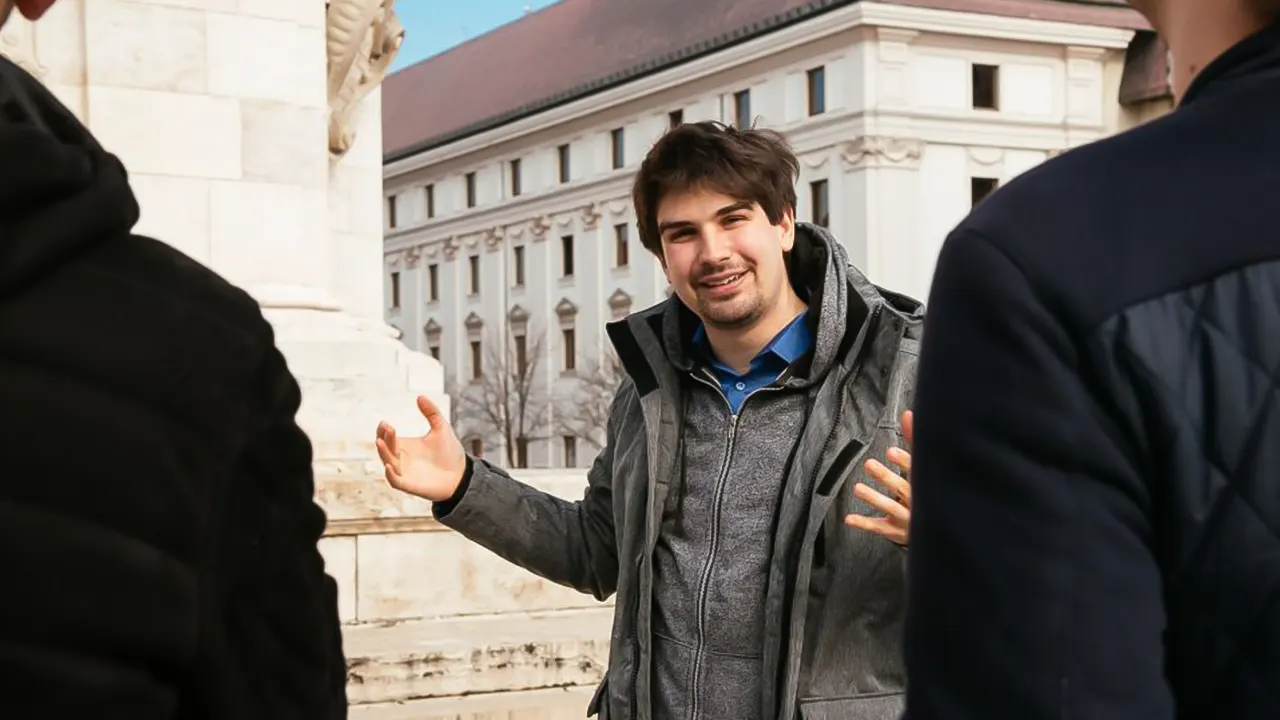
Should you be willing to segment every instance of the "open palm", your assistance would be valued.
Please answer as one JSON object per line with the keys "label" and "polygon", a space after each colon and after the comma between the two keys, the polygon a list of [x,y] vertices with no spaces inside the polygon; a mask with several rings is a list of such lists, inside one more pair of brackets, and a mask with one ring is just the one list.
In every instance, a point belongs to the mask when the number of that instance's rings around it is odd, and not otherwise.
{"label": "open palm", "polygon": [[376,432],[376,444],[379,457],[384,464],[385,476],[391,487],[436,502],[442,502],[451,498],[461,482],[466,466],[466,457],[461,443],[438,407],[426,396],[419,396],[417,400],[418,408],[428,422],[430,431],[424,436],[402,438],[397,437],[395,429],[387,423],[380,423]]}

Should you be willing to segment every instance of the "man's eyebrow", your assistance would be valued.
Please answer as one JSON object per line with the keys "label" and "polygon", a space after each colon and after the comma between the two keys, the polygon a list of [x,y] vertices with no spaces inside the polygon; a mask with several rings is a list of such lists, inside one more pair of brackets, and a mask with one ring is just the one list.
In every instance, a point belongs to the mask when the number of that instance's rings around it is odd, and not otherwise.
{"label": "man's eyebrow", "polygon": [[[751,209],[753,203],[742,201],[725,206],[717,210],[715,214],[718,218],[733,213]],[[694,222],[686,220],[673,220],[660,223],[658,228],[660,234],[675,229],[694,226]]]}

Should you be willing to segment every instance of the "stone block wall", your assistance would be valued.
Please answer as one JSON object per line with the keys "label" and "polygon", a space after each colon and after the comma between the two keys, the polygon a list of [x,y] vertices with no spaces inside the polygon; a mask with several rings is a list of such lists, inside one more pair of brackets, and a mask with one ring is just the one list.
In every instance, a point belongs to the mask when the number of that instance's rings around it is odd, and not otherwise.
{"label": "stone block wall", "polygon": [[[348,667],[348,689],[352,718],[360,720],[553,720],[584,717],[587,704],[606,667],[613,605],[549,582],[512,565],[437,523],[431,516],[429,504],[390,489],[382,479],[380,467],[362,448],[350,448],[352,458],[336,461],[334,448],[325,448],[317,465],[317,497],[330,515],[329,527],[321,546],[330,573],[338,581]],[[526,470],[519,479],[566,499],[579,499],[586,484],[584,470]]]}

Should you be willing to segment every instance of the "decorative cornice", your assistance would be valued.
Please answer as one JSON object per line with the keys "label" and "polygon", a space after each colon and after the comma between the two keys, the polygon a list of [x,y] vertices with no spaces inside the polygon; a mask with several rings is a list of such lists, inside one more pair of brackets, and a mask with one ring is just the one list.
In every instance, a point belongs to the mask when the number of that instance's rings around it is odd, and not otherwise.
{"label": "decorative cornice", "polygon": [[528,311],[518,304],[517,304],[512,307],[508,313],[508,320],[513,324],[520,324],[527,323],[530,317]]}
{"label": "decorative cornice", "polygon": [[484,321],[480,316],[473,311],[464,319],[464,325],[468,331],[477,332],[483,329]]}
{"label": "decorative cornice", "polygon": [[422,329],[429,340],[433,340],[438,339],[443,332],[443,327],[434,319],[429,319]]}
{"label": "decorative cornice", "polygon": [[450,261],[454,259],[459,249],[459,244],[456,237],[451,236],[445,239],[442,250],[443,252],[444,259]]}
{"label": "decorative cornice", "polygon": [[920,140],[877,136],[862,136],[843,144],[840,150],[841,161],[850,169],[858,169],[866,167],[882,167],[886,166],[913,169],[918,168],[922,154],[923,144]]}
{"label": "decorative cornice", "polygon": [[[392,178],[474,153],[586,118],[678,88],[688,87],[744,65],[834,36],[860,26],[887,27],[899,30],[1056,45],[1093,46],[1124,50],[1135,30],[985,13],[958,12],[864,0],[745,42],[578,99],[573,100],[481,132],[416,153],[394,156],[384,164],[384,177]],[[1140,22],[1134,13],[1135,25]]]}

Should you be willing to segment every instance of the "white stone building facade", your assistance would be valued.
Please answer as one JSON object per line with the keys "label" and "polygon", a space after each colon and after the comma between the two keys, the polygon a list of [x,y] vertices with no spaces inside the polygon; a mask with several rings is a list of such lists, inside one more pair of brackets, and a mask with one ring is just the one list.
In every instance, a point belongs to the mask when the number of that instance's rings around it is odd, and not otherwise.
{"label": "white stone building facade", "polygon": [[[936,255],[949,230],[988,192],[1056,154],[1123,129],[1153,113],[1152,106],[1122,107],[1118,94],[1134,29],[873,2],[859,2],[593,94],[426,150],[392,159],[384,165],[386,321],[401,330],[405,344],[439,358],[454,396],[474,390],[496,343],[515,343],[520,333],[544,339],[537,380],[553,397],[572,398],[584,372],[593,372],[607,345],[604,323],[664,299],[668,287],[658,262],[639,244],[629,193],[634,173],[649,146],[674,123],[711,120],[773,128],[785,132],[800,160],[797,218],[826,224],[875,283],[926,300]],[[534,467],[574,467],[590,463],[592,445],[558,435],[550,421],[519,463]],[[474,449],[495,452],[492,439],[470,438]],[[546,412],[564,412],[562,402]]]}

